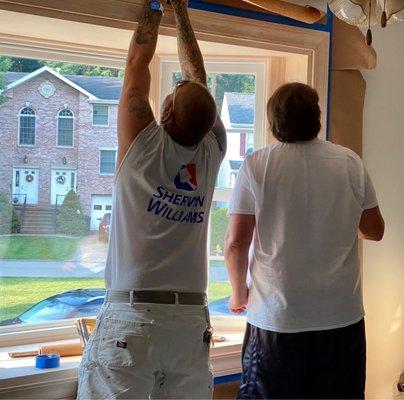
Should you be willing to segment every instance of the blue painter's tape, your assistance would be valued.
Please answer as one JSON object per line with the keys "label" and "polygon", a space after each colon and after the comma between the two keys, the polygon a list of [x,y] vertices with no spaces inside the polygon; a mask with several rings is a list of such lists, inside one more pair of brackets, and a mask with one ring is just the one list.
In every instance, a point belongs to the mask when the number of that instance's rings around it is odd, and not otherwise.
{"label": "blue painter's tape", "polygon": [[241,379],[241,374],[239,373],[230,375],[215,377],[214,379],[214,383],[215,385],[220,384],[236,382],[239,382]]}
{"label": "blue painter's tape", "polygon": [[35,363],[36,368],[44,369],[51,368],[55,368],[60,366],[60,355],[56,354],[43,354],[45,355],[40,355],[36,356],[36,365]]}

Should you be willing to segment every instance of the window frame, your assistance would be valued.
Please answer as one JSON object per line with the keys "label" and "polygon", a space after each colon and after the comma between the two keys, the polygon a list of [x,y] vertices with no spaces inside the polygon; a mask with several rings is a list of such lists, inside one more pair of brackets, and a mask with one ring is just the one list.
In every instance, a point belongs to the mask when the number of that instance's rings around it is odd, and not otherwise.
{"label": "window frame", "polygon": [[[70,108],[64,107],[58,111],[56,118],[56,147],[59,148],[74,148],[75,140],[74,141],[75,131],[75,118],[74,113]],[[72,145],[60,145],[59,142],[59,121],[61,118],[64,119],[71,119],[72,121]],[[61,116],[60,115],[61,112],[66,110],[70,111],[72,115],[71,117]]]}
{"label": "window frame", "polygon": [[[26,106],[22,107],[19,112],[18,115],[18,147],[35,147],[36,145],[37,122],[37,114],[34,108],[31,107],[31,105]],[[24,117],[23,116],[31,118],[34,118],[34,144],[22,144],[21,141],[21,117]],[[32,115],[24,115],[20,113],[25,109],[29,109],[33,111],[35,113]]]}
{"label": "window frame", "polygon": [[[104,148],[99,148],[99,175],[104,176],[114,176],[115,174],[116,169],[117,165],[117,155],[118,151],[117,148],[106,148],[102,147]],[[115,153],[115,168],[113,173],[105,173],[101,172],[101,166],[102,164],[101,159],[101,155],[103,151],[114,151]]]}
{"label": "window frame", "polygon": [[[105,103],[92,102],[92,126],[95,127],[101,127],[106,128],[110,126],[110,105]],[[107,109],[107,124],[95,124],[94,121],[94,115],[95,117],[94,111],[96,106],[106,107]]]}
{"label": "window frame", "polygon": [[[306,26],[293,25],[287,22],[266,21],[229,15],[215,14],[203,11],[192,10],[192,17],[195,30],[199,39],[214,42],[220,42],[232,45],[240,45],[258,49],[270,49],[277,51],[304,54],[309,57],[308,80],[319,92],[323,111],[323,118],[327,118],[328,102],[330,31],[316,29]],[[65,41],[57,41],[25,35],[24,36],[1,34],[3,54],[22,57],[57,60],[85,64],[86,62],[99,65],[106,65],[123,68],[125,64],[126,51],[119,49],[110,49]],[[22,344],[73,337],[77,337],[74,326],[68,321],[25,327],[12,325],[8,327],[0,327],[0,346],[16,343]],[[113,10],[122,14],[122,18],[115,19],[84,15],[77,12],[68,13],[51,9],[54,16],[58,15],[62,19],[68,19],[89,24],[92,21],[98,24],[125,29],[133,29],[132,22],[129,28],[126,18],[133,5],[127,4],[127,9]],[[157,85],[152,82],[150,98],[152,107],[157,117],[160,102]],[[28,2],[25,6],[16,5],[15,11],[22,11],[20,7],[26,7],[28,13],[48,16],[49,10],[31,6]],[[173,20],[163,24],[160,33],[164,35],[175,36]],[[215,200],[227,201],[229,194],[227,189],[216,189]],[[158,75],[158,64],[154,61],[151,67],[154,78]],[[239,323],[239,329],[243,329],[244,319],[238,322],[234,316],[227,323]],[[230,22],[234,29],[231,37],[226,30]],[[275,86],[277,82],[271,82],[271,88]],[[110,122],[110,115],[108,115],[108,127]],[[82,6],[77,3],[73,8]],[[88,103],[97,103],[95,100]],[[160,56],[156,55],[155,61]]]}

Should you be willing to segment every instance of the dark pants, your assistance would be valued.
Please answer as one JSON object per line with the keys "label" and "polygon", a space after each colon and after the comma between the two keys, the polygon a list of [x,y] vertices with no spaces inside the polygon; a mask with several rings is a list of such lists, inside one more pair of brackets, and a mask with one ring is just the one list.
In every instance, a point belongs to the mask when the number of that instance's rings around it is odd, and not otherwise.
{"label": "dark pants", "polygon": [[247,399],[363,399],[364,395],[366,372],[366,344],[364,319],[357,323],[347,327],[329,330],[292,333],[280,333],[264,330],[248,324],[243,345],[242,361],[243,367],[242,378],[238,398]]}

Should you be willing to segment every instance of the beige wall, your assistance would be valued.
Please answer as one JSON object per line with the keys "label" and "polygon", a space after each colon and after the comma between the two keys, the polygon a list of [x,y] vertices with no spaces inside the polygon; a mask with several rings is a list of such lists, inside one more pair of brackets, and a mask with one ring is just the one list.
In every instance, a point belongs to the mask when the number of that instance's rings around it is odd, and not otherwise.
{"label": "beige wall", "polygon": [[404,370],[404,40],[404,23],[397,23],[384,30],[380,28],[374,30],[374,46],[378,54],[378,66],[376,70],[363,72],[367,83],[367,92],[365,101],[363,151],[364,159],[376,187],[381,208],[386,221],[386,233],[382,243],[364,243],[364,283],[365,305],[367,314],[368,366],[368,376],[367,393],[369,398],[393,398],[398,394],[396,384],[399,376]]}

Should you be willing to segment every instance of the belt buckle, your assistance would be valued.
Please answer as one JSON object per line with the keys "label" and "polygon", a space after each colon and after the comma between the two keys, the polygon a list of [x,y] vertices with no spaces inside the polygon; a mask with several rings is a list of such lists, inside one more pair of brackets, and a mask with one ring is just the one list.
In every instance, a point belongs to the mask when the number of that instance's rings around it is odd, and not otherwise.
{"label": "belt buckle", "polygon": [[134,290],[130,290],[129,293],[129,304],[131,307],[134,303]]}
{"label": "belt buckle", "polygon": [[179,303],[180,305],[179,298],[179,293],[177,292],[172,293],[174,294],[174,304],[178,305]]}

